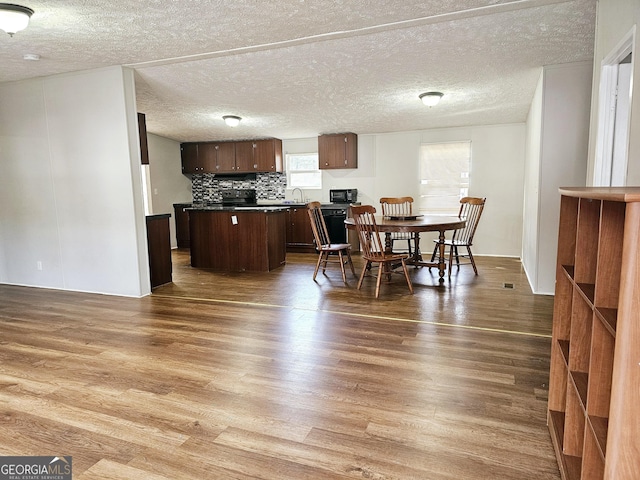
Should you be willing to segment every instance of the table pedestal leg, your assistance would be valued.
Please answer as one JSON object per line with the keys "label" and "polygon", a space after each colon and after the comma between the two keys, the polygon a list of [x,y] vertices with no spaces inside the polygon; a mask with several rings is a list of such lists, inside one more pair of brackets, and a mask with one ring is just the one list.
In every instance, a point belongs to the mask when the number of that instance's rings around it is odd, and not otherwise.
{"label": "table pedestal leg", "polygon": [[[391,238],[391,232],[385,232],[385,253],[392,254],[392,246],[393,244]],[[392,266],[385,262],[383,271],[385,275],[388,282],[390,282],[391,278]]]}
{"label": "table pedestal leg", "polygon": [[418,233],[414,233],[414,247],[415,249],[413,254],[414,264],[417,265],[422,261],[422,257],[420,252],[419,243],[419,238],[420,238]]}
{"label": "table pedestal leg", "polygon": [[392,254],[392,249],[391,232],[385,232],[385,252],[390,254],[391,252]]}
{"label": "table pedestal leg", "polygon": [[438,245],[439,253],[438,267],[439,271],[439,282],[442,283],[444,282],[444,277],[446,265],[445,260],[445,231],[441,230],[439,233]]}

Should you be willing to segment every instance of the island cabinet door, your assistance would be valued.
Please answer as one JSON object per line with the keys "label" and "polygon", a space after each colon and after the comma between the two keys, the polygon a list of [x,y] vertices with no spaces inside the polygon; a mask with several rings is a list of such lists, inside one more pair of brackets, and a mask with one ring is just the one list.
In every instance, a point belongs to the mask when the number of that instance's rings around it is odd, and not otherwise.
{"label": "island cabinet door", "polygon": [[266,227],[267,235],[268,269],[272,270],[285,264],[286,260],[286,240],[287,234],[288,212],[283,211],[270,213],[266,215],[266,219],[267,223]]}
{"label": "island cabinet door", "polygon": [[196,268],[209,268],[222,271],[234,270],[235,263],[233,230],[229,226],[231,222],[231,212],[190,211],[189,216],[190,242],[191,252],[191,265]]}
{"label": "island cabinet door", "polygon": [[267,242],[266,215],[262,212],[242,212],[237,215],[237,224],[232,226],[234,231],[237,244],[237,253],[236,251],[237,262],[236,267],[232,270],[241,271],[269,271],[269,264]]}

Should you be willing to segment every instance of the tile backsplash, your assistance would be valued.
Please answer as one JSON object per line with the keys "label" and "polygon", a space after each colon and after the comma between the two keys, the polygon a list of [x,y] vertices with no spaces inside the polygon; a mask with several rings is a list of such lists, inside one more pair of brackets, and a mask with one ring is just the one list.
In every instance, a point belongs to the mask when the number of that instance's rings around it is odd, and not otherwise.
{"label": "tile backsplash", "polygon": [[224,190],[233,189],[255,189],[257,200],[283,200],[285,197],[286,181],[286,174],[282,173],[260,173],[244,175],[240,175],[236,178],[226,176],[218,177],[214,174],[203,173],[203,174],[192,174],[192,185],[193,203],[220,203],[222,200],[220,191]]}

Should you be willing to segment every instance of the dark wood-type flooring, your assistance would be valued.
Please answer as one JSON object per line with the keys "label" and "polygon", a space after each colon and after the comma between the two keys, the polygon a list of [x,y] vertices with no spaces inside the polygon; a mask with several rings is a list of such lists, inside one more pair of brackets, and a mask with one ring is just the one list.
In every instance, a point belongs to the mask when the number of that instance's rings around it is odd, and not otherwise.
{"label": "dark wood-type flooring", "polygon": [[151,296],[139,299],[0,285],[0,455],[72,455],[74,480],[187,479],[291,479],[560,480],[546,424],[546,406],[553,297],[532,295],[519,260],[478,257],[479,277],[466,265],[443,286],[438,286],[436,270],[410,268],[416,293],[411,296],[401,276],[381,288],[380,300],[374,299],[374,280],[366,279],[362,291],[355,290],[356,278],[345,287],[335,266],[312,282],[315,255],[287,254],[287,266],[268,273],[217,274],[189,267],[188,251],[173,251],[174,282],[156,289]]}

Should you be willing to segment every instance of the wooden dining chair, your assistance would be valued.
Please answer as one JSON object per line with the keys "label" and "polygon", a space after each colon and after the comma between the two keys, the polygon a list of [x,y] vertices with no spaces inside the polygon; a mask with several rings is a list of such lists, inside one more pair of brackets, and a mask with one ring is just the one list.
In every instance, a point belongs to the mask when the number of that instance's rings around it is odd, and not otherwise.
{"label": "wooden dining chair", "polygon": [[327,263],[336,262],[340,264],[343,280],[346,284],[345,264],[349,264],[354,277],[356,275],[351,256],[351,245],[347,243],[341,243],[335,244],[331,242],[321,209],[321,202],[309,202],[307,206],[309,216],[312,230],[314,235],[315,247],[319,254],[313,277],[314,282],[321,264],[323,274],[325,274]]}
{"label": "wooden dining chair", "polygon": [[[413,215],[413,198],[409,196],[404,197],[384,197],[380,198],[380,202],[383,216],[409,216]],[[420,233],[393,232],[390,237],[392,250],[393,251],[394,242],[399,240],[407,242],[408,253],[411,258],[413,249],[415,249],[417,244],[416,238]]]}
{"label": "wooden dining chair", "polygon": [[397,266],[401,265],[405,277],[410,291],[413,294],[413,287],[408,272],[405,260],[407,256],[385,252],[384,243],[381,238],[374,216],[376,209],[372,205],[356,206],[351,205],[351,211],[359,238],[362,252],[362,257],[365,262],[362,269],[357,288],[361,288],[365,275],[375,276],[371,274],[371,268],[377,266],[378,270],[375,295],[378,299],[382,276],[384,274],[389,276],[393,273],[401,273],[394,270]]}
{"label": "wooden dining chair", "polygon": [[[444,243],[445,247],[449,246],[448,265],[448,276],[451,276],[453,259],[454,257],[459,270],[460,264],[460,258],[468,258],[467,264],[471,264],[477,276],[478,272],[471,249],[475,233],[482,213],[485,205],[486,198],[470,197],[465,197],[460,200],[459,218],[466,219],[465,227],[454,231],[451,239],[446,239]],[[439,260],[439,245],[437,240],[433,240],[436,244],[431,259],[432,262],[437,259]],[[467,253],[462,255],[459,251],[460,246],[466,248]]]}

